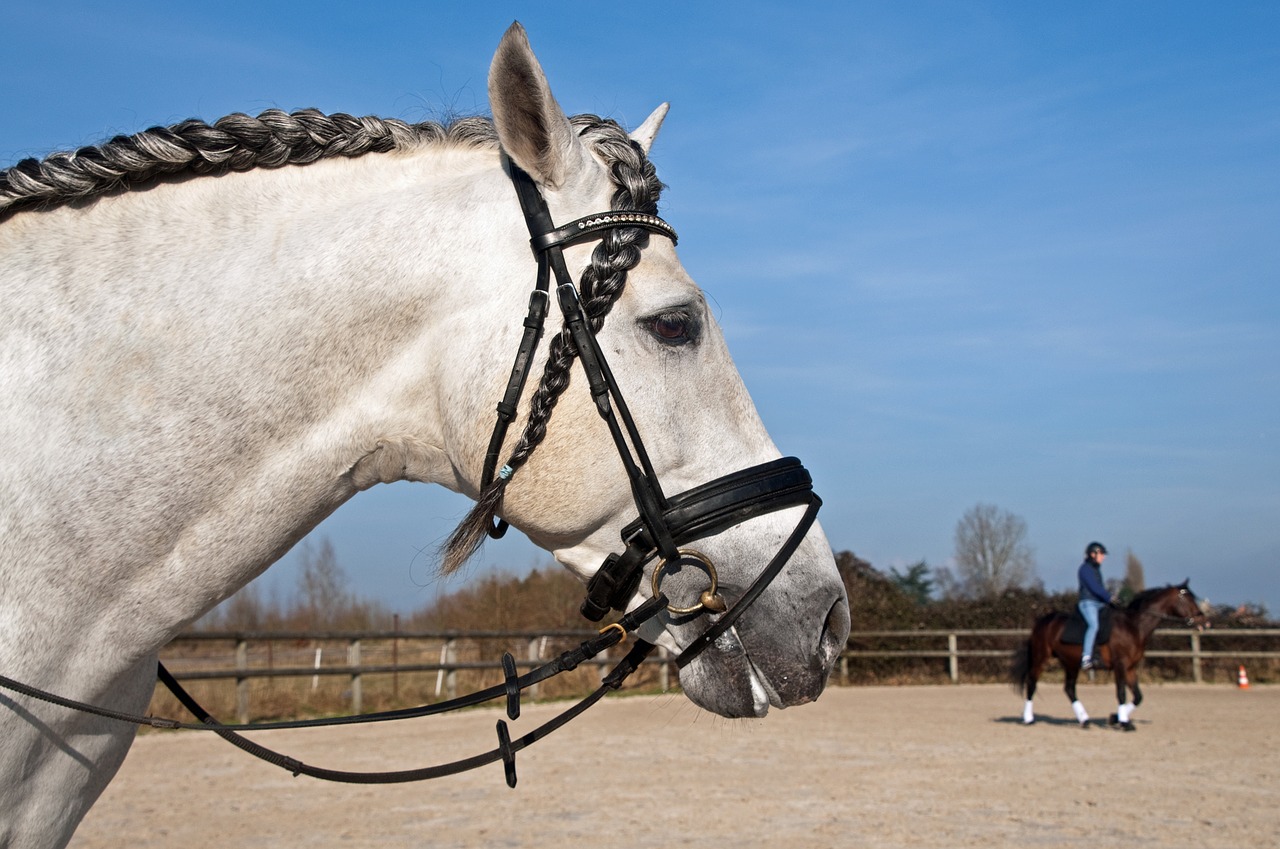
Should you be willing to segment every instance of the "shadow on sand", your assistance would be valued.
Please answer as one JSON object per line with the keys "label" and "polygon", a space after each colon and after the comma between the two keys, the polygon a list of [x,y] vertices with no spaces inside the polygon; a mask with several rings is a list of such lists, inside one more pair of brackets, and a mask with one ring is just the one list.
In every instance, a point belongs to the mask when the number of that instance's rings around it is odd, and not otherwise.
{"label": "shadow on sand", "polygon": [[[1057,717],[1037,714],[1033,725],[1044,725],[1062,727],[1081,728],[1088,730],[1096,727],[1108,730],[1121,730],[1118,725],[1112,725],[1107,717],[1091,717],[1083,727],[1074,717]],[[1020,715],[993,718],[992,722],[1020,726],[1025,726]],[[1149,724],[1149,720],[1135,720],[1130,721],[1135,725],[1142,725]]]}

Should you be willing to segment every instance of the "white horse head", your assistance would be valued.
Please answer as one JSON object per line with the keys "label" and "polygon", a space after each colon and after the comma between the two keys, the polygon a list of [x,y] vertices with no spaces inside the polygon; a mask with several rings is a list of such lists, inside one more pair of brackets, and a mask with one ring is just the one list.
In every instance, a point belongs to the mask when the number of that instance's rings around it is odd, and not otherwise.
{"label": "white horse head", "polygon": [[[193,121],[0,173],[0,387],[0,442],[9,458],[0,470],[0,651],[6,675],[71,697],[130,712],[146,707],[157,651],[181,628],[260,573],[345,500],[380,481],[421,480],[480,496],[485,450],[536,270],[503,153],[534,179],[557,225],[623,204],[655,209],[660,186],[646,155],[665,116],[665,105],[629,137],[610,121],[562,113],[519,26],[512,26],[497,51],[489,80],[494,123],[469,118],[448,128],[312,113],[231,116],[210,126]],[[673,494],[778,457],[734,367],[702,293],[683,270],[670,240],[627,228],[564,250],[565,262],[599,312],[598,342],[626,398],[664,491]],[[556,325],[534,361],[542,383],[526,396],[504,452],[515,469],[495,506],[501,516],[585,579],[618,547],[620,530],[637,516],[629,481],[580,373],[568,382]],[[781,573],[734,625],[681,671],[681,684],[694,702],[726,716],[748,716],[817,698],[848,633],[848,607],[829,547],[815,524]],[[123,760],[133,732],[120,725],[0,692],[0,844],[61,846]],[[721,594],[732,604],[796,528],[803,507],[754,516],[695,544],[718,569]],[[709,618],[665,614],[643,634],[679,652],[707,629]],[[662,590],[673,597],[697,582],[673,574]],[[652,590],[646,579],[630,601],[638,605]]]}

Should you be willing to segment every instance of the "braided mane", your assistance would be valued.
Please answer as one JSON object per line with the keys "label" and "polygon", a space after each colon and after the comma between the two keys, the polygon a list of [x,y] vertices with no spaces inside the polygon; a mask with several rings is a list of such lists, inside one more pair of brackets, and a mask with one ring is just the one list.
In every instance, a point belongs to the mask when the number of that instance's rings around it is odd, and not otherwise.
{"label": "braided mane", "polygon": [[[323,159],[400,151],[435,145],[467,149],[497,149],[499,140],[491,120],[471,116],[444,123],[427,121],[415,123],[372,116],[355,117],[344,113],[325,114],[312,108],[289,112],[271,108],[254,117],[238,112],[209,123],[193,118],[168,127],[154,127],[132,135],[119,135],[103,143],[48,155],[43,159],[27,158],[0,173],[0,221],[23,209],[56,207],[111,193],[145,186],[167,176],[212,174],[306,164]],[[630,141],[616,123],[589,114],[569,119],[585,141],[609,162],[614,162],[619,139]]]}
{"label": "braided mane", "polygon": [[209,124],[195,118],[167,127],[154,127],[133,135],[119,135],[102,144],[51,154],[42,160],[26,159],[0,173],[0,218],[27,208],[51,208],[113,192],[144,186],[166,176],[212,174],[304,164],[332,157],[353,157],[435,144],[480,148],[497,146],[496,133],[490,121],[469,117],[446,125],[432,122],[410,124],[400,120],[338,113],[327,115],[310,108],[289,113],[271,108],[254,117],[238,112]]}

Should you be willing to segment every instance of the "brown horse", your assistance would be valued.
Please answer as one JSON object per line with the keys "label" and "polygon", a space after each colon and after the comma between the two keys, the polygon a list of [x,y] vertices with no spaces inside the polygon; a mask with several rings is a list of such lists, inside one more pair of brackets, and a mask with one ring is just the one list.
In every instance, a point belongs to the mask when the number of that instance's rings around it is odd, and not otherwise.
{"label": "brown horse", "polygon": [[[1097,665],[1114,670],[1118,708],[1109,721],[1127,731],[1136,730],[1130,720],[1133,711],[1142,701],[1142,693],[1138,683],[1138,668],[1145,654],[1146,643],[1157,627],[1169,621],[1182,621],[1189,627],[1205,628],[1209,621],[1185,580],[1184,583],[1147,590],[1135,596],[1126,607],[1113,609],[1111,633],[1108,642],[1098,644],[1095,656]],[[1073,615],[1059,611],[1042,616],[1036,621],[1029,639],[1015,654],[1011,672],[1012,682],[1026,697],[1023,716],[1024,724],[1034,723],[1033,699],[1038,679],[1050,657],[1057,657],[1065,671],[1065,690],[1077,719],[1083,728],[1088,728],[1088,714],[1076,694],[1076,683],[1081,667],[1081,645],[1063,642],[1063,633]],[[1132,690],[1133,701],[1126,701],[1126,686]]]}

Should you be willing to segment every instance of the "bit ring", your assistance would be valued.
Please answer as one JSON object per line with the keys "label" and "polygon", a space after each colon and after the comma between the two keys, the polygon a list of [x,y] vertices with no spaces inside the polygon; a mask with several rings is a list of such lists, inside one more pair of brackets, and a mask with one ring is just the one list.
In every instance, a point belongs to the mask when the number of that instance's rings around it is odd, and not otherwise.
{"label": "bit ring", "polygon": [[[679,549],[677,563],[689,561],[694,563],[706,572],[710,580],[710,587],[700,594],[698,602],[688,607],[679,607],[669,604],[667,609],[669,613],[675,616],[684,616],[705,611],[715,613],[724,612],[728,607],[718,592],[718,577],[712,562],[704,554],[692,549]],[[664,559],[654,568],[652,580],[652,590],[654,597],[659,594],[661,581],[663,572],[672,561]]]}

